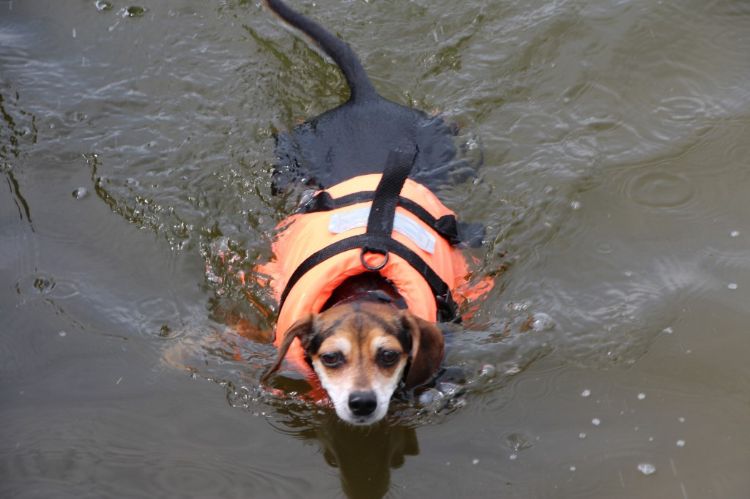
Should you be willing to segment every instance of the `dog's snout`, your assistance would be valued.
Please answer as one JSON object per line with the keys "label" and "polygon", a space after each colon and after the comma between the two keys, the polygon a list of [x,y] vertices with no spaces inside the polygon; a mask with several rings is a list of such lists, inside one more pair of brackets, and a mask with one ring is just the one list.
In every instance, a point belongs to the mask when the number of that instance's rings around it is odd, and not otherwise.
{"label": "dog's snout", "polygon": [[367,416],[373,413],[377,406],[377,399],[375,393],[371,391],[361,391],[350,393],[348,404],[353,414],[357,416]]}

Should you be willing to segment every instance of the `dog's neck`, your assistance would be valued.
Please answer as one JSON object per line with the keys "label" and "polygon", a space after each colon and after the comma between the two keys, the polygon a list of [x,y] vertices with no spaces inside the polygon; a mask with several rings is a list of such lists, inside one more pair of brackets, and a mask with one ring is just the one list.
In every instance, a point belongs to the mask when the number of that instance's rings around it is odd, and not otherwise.
{"label": "dog's neck", "polygon": [[391,303],[397,308],[402,309],[406,309],[407,305],[404,299],[398,292],[394,285],[389,281],[376,272],[368,272],[347,278],[344,282],[335,289],[321,310],[321,312],[338,304],[361,300],[368,301],[375,301]]}

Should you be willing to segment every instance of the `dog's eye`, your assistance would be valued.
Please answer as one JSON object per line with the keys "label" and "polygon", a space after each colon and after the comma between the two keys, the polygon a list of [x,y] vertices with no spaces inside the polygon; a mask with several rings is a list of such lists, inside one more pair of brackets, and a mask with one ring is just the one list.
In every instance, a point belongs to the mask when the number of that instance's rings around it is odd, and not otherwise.
{"label": "dog's eye", "polygon": [[341,352],[328,352],[320,355],[320,360],[326,367],[333,368],[337,367],[343,364],[344,360],[343,356]]}
{"label": "dog's eye", "polygon": [[379,364],[385,367],[389,367],[394,365],[398,361],[400,356],[399,352],[392,350],[380,350],[377,355],[377,360]]}

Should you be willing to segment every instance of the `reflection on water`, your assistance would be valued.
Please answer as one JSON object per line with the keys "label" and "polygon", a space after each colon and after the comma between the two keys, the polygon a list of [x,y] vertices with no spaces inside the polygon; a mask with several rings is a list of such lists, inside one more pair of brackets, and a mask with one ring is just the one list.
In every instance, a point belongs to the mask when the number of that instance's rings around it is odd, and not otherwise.
{"label": "reflection on water", "polygon": [[334,417],[330,417],[326,422],[314,429],[314,434],[305,435],[305,438],[314,438],[320,443],[326,462],[331,466],[338,468],[343,491],[348,497],[371,498],[380,498],[388,491],[390,484],[390,469],[400,468],[404,463],[407,456],[415,456],[420,454],[415,429],[407,427],[381,424],[374,428],[365,429],[344,425]]}
{"label": "reflection on water", "polygon": [[[743,1],[625,2],[620,0],[392,3],[293,2],[356,47],[381,93],[398,102],[440,112],[461,127],[458,142],[467,158],[484,162],[478,180],[446,188],[440,195],[466,219],[487,225],[486,245],[474,251],[477,278],[493,274],[498,284],[465,327],[453,333],[446,364],[462,369],[467,379],[416,401],[395,403],[389,424],[366,430],[343,427],[323,408],[258,392],[257,379],[276,354],[270,345],[250,340],[273,326],[275,303],[250,274],[255,263],[268,258],[273,227],[297,202],[296,196],[271,197],[272,134],[338,104],[345,94],[340,73],[308,43],[284,30],[256,3],[242,0],[124,3],[120,2],[0,1],[0,179],[0,316],[0,413],[0,495],[160,495],[287,496],[378,495],[508,497],[744,497],[748,488],[748,373],[745,351],[750,262],[748,206],[750,11]],[[657,471],[647,475],[638,467],[647,463]]]}
{"label": "reflection on water", "polygon": [[343,423],[332,412],[311,420],[309,413],[299,417],[280,411],[285,424],[277,429],[283,433],[316,443],[319,447],[323,458],[328,465],[338,470],[342,490],[347,497],[360,498],[381,498],[389,491],[391,470],[403,467],[407,457],[419,455],[419,447],[415,428],[396,424],[383,423],[368,427],[356,427]]}
{"label": "reflection on water", "polygon": [[[35,116],[23,110],[19,105],[19,94],[11,88],[0,88],[0,114],[2,118],[0,125],[0,171],[4,174],[9,189],[21,219],[25,219],[33,230],[31,215],[29,204],[22,194],[16,171],[19,166],[25,144],[35,144],[37,136],[36,120]],[[0,86],[4,83],[1,79]]]}

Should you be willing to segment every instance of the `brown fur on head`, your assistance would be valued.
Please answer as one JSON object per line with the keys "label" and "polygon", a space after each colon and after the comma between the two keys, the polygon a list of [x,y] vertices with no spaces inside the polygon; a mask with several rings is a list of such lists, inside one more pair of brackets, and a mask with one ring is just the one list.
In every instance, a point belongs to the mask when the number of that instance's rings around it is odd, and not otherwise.
{"label": "brown fur on head", "polygon": [[444,343],[442,334],[436,325],[415,316],[407,310],[400,310],[391,304],[366,301],[356,301],[337,305],[319,314],[313,314],[297,322],[286,332],[276,361],[260,380],[264,381],[279,368],[294,339],[299,338],[307,356],[341,419],[353,424],[372,424],[385,416],[392,395],[403,378],[406,388],[412,388],[428,382],[438,370],[443,357]]}

